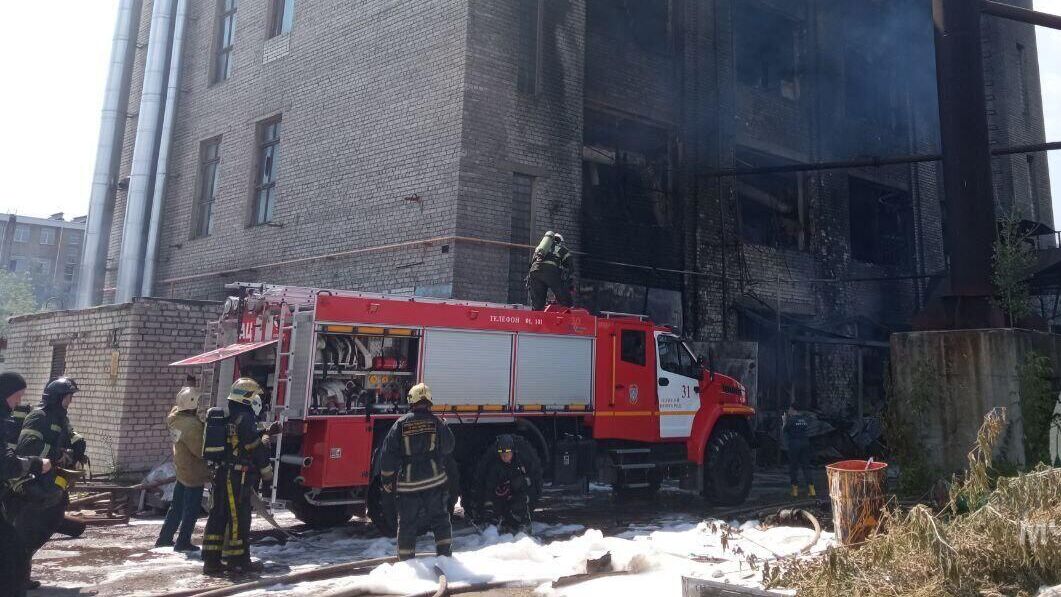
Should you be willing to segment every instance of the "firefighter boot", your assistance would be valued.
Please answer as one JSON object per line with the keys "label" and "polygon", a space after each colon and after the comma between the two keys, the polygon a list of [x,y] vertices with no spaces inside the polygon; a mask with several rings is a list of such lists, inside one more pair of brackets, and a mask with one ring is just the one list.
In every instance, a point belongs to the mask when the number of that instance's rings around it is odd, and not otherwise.
{"label": "firefighter boot", "polygon": [[808,496],[811,497],[815,497],[817,496],[816,491],[814,484],[809,484],[808,487]]}
{"label": "firefighter boot", "polygon": [[264,568],[263,564],[259,561],[253,561],[248,558],[244,559],[240,559],[229,563],[227,567],[228,571],[237,575],[253,575],[260,574]]}
{"label": "firefighter boot", "polygon": [[798,485],[794,484],[791,487],[790,493],[791,497],[795,498],[799,496],[799,490]]}

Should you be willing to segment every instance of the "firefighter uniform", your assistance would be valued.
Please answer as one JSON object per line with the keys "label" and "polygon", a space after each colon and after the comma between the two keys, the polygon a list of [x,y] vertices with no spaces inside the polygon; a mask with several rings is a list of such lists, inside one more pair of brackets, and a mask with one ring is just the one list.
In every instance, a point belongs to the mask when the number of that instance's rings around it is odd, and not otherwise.
{"label": "firefighter uniform", "polygon": [[[205,574],[218,574],[225,570],[240,572],[255,572],[260,570],[260,565],[252,564],[250,557],[248,535],[250,528],[252,508],[252,494],[262,479],[271,480],[273,472],[268,449],[257,429],[257,420],[262,408],[260,387],[253,379],[241,378],[235,382],[229,395],[225,455],[214,471],[213,482],[214,499],[205,528],[202,551]],[[208,439],[203,453],[218,447],[209,445]]]}
{"label": "firefighter uniform", "polygon": [[409,390],[409,400],[412,410],[397,421],[388,432],[383,442],[381,457],[381,478],[385,491],[397,491],[398,513],[397,547],[399,560],[414,558],[417,535],[422,524],[432,530],[436,545],[436,553],[440,556],[451,556],[452,531],[448,505],[446,463],[454,448],[455,442],[452,432],[444,422],[431,413],[431,390],[424,384],[418,384]]}
{"label": "firefighter uniform", "polygon": [[[18,456],[46,458],[60,467],[72,468],[76,465],[87,461],[85,440],[72,428],[67,415],[68,400],[78,391],[76,381],[61,376],[47,385],[40,405],[26,417],[19,435],[17,450]],[[68,497],[66,480],[54,466],[50,472],[38,476],[36,480],[24,484],[16,491],[21,494],[13,523],[30,557],[45,544],[63,523]],[[26,579],[30,578],[31,562],[27,562]]]}
{"label": "firefighter uniform", "polygon": [[42,472],[43,460],[37,457],[22,458],[15,455],[22,421],[14,417],[12,407],[17,405],[18,397],[10,398],[25,390],[26,384],[22,377],[15,373],[5,372],[0,375],[0,448],[0,521],[0,597],[25,595],[26,573],[29,555],[12,523],[5,505],[8,498],[12,482],[31,474],[38,475]]}
{"label": "firefighter uniform", "polygon": [[492,506],[492,520],[501,532],[517,532],[530,530],[531,519],[528,493],[531,483],[527,466],[516,449],[514,440],[511,435],[503,435],[498,438],[497,445],[498,457],[491,460],[482,479],[484,506]]}
{"label": "firefighter uniform", "polygon": [[562,235],[551,232],[546,233],[535,250],[527,280],[528,289],[531,305],[534,310],[544,310],[548,291],[552,290],[558,304],[569,307],[573,305],[571,290],[571,253],[564,245]]}

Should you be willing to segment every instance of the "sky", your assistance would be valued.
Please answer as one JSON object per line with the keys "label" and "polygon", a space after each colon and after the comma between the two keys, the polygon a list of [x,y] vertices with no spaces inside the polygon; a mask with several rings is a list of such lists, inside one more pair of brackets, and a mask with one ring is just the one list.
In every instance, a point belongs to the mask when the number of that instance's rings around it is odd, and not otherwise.
{"label": "sky", "polygon": [[[8,0],[5,7],[5,22],[24,25],[10,27],[0,38],[0,81],[6,82],[0,96],[0,113],[5,116],[6,143],[0,143],[0,212],[43,217],[62,210],[69,217],[86,214],[97,145],[100,116],[118,1],[114,0],[52,0],[46,3]],[[1038,44],[1048,140],[1061,140],[1061,32],[1038,28]],[[1061,151],[1050,152],[1055,221],[1061,224]],[[1035,0],[1035,9],[1061,15],[1061,0]],[[31,25],[47,18],[47,28]]]}

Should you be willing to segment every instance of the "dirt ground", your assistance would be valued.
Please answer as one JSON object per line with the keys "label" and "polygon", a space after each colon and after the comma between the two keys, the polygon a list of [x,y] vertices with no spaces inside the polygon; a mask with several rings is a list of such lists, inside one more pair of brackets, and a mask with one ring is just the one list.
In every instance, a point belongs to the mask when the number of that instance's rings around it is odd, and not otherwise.
{"label": "dirt ground", "polygon": [[[168,549],[151,549],[161,526],[161,516],[132,519],[128,525],[91,527],[78,539],[58,537],[49,542],[34,558],[34,576],[45,585],[29,594],[33,597],[87,595],[158,595],[180,590],[223,586],[231,581],[201,576],[198,556],[175,555]],[[737,513],[734,508],[710,507],[693,494],[667,487],[651,498],[618,498],[606,491],[591,491],[586,495],[547,494],[535,516],[536,523],[549,526],[553,534],[541,537],[545,540],[562,539],[582,532],[581,527],[598,529],[610,536],[631,530],[680,521],[697,521],[709,518],[754,518],[755,508],[778,507],[788,501],[788,475],[780,469],[756,474],[752,495],[742,508],[750,511]],[[368,522],[357,517],[347,525],[326,531],[309,530],[288,513],[280,513],[277,518],[282,526],[308,542],[312,541],[327,545],[329,549],[307,550],[297,558],[278,561],[269,558],[270,549],[289,541],[285,535],[256,517],[252,529],[252,552],[267,562],[265,576],[279,576],[292,570],[353,560],[376,556],[390,547]],[[454,537],[469,536],[476,531],[461,518],[454,516]],[[526,589],[506,589],[481,594],[493,596],[531,594]],[[828,510],[823,471],[817,483],[822,508]],[[193,542],[199,543],[205,519],[201,519]],[[368,545],[369,551],[356,552]]]}

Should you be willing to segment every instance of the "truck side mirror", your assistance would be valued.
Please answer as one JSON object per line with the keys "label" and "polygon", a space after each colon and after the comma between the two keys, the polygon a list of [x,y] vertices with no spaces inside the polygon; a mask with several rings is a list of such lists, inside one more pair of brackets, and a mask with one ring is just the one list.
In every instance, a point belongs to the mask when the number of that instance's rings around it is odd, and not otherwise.
{"label": "truck side mirror", "polygon": [[706,358],[702,355],[698,355],[698,363],[701,368],[707,370],[709,374],[709,378],[713,381],[715,376],[715,373],[713,364],[713,360],[711,351],[708,352],[708,357]]}

